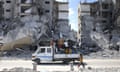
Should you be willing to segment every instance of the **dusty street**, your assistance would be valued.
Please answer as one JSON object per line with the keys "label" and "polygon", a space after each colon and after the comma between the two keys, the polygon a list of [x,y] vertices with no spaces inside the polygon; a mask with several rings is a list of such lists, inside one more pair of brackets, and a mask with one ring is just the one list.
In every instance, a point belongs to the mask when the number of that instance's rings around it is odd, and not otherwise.
{"label": "dusty street", "polygon": [[[89,68],[94,70],[95,69],[101,69],[99,70],[104,69],[102,70],[106,69],[110,70],[108,69],[111,68],[115,70],[117,69],[118,72],[120,72],[120,60],[116,59],[106,59],[104,60],[100,59],[102,60],[98,59],[100,60],[94,59],[90,60],[92,59],[88,60],[84,60],[84,61],[86,65],[85,69],[89,69]],[[0,71],[4,70],[2,69],[7,69],[8,70],[14,68],[22,68],[33,69],[33,65],[32,64],[33,62],[29,60],[25,61],[26,60],[10,60],[12,61],[8,60],[1,60],[0,63]],[[59,71],[63,72],[70,71],[70,64],[61,64],[60,62],[58,63],[46,63],[42,64],[44,63],[37,65],[37,71],[42,71],[43,72],[44,71],[46,72],[51,71],[49,72],[54,71]],[[78,71],[78,65],[76,62],[74,65],[74,71]]]}

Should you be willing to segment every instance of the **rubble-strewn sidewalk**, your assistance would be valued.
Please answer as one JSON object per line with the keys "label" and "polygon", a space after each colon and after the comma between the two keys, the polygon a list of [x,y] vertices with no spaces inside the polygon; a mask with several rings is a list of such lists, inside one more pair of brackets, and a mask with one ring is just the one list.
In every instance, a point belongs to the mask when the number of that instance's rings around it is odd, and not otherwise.
{"label": "rubble-strewn sidewalk", "polygon": [[110,50],[103,50],[105,51],[92,52],[83,56],[85,57],[83,58],[88,59],[120,59],[120,51]]}

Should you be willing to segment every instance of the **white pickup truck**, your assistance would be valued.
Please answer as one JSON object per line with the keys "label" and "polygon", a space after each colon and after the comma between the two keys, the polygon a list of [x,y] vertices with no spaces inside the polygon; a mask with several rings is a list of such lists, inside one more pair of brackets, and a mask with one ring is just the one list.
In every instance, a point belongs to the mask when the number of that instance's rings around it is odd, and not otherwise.
{"label": "white pickup truck", "polygon": [[68,54],[64,53],[61,54],[59,53],[54,52],[57,51],[51,46],[42,46],[44,47],[38,46],[37,50],[32,54],[32,60],[36,62],[37,63],[44,62],[48,61],[46,62],[59,61],[67,62],[72,61],[79,60],[80,54],[75,52],[75,53]]}

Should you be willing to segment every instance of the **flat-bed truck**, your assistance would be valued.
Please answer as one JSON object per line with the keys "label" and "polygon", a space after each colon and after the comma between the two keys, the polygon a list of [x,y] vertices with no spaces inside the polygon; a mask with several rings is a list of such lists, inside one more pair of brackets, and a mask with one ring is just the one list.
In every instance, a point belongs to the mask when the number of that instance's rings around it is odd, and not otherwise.
{"label": "flat-bed truck", "polygon": [[[36,62],[37,63],[45,62],[48,61],[46,62],[60,61],[68,63],[68,62],[72,61],[79,60],[80,56],[79,52],[76,52],[79,51],[75,49],[73,53],[72,51],[71,53],[66,51],[66,53],[60,53],[56,52],[56,48],[55,48],[52,46],[38,46],[37,50],[32,54],[32,60]],[[75,50],[76,50],[77,51],[75,51]]]}

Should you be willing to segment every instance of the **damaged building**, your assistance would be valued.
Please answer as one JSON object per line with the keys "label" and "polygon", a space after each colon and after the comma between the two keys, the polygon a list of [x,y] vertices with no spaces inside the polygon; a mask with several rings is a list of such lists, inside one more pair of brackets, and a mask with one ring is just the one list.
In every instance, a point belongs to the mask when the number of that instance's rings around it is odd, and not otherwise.
{"label": "damaged building", "polygon": [[27,45],[36,44],[43,40],[47,40],[54,39],[52,40],[62,39],[60,38],[64,39],[76,41],[76,38],[74,34],[74,30],[73,32],[70,27],[68,18],[69,8],[68,6],[69,4],[68,0],[61,1],[61,2],[54,0],[1,0],[0,3],[0,10],[1,8],[3,10],[3,14],[0,15],[0,18],[4,19],[0,21],[1,29],[0,28],[1,34],[1,36],[4,38],[2,39],[3,45],[1,48],[1,50],[7,50],[15,48],[18,48],[24,45]]}
{"label": "damaged building", "polygon": [[118,51],[119,47],[120,38],[119,34],[120,36],[119,27],[119,13],[120,15],[119,8],[119,4],[120,4],[119,0],[98,0],[94,2],[84,2],[79,4],[78,11],[78,40],[80,41],[81,47],[82,48],[93,48],[93,50],[98,49],[96,50],[101,49],[117,49]]}

